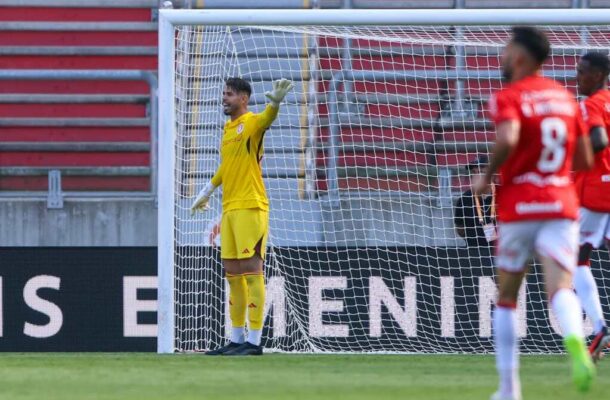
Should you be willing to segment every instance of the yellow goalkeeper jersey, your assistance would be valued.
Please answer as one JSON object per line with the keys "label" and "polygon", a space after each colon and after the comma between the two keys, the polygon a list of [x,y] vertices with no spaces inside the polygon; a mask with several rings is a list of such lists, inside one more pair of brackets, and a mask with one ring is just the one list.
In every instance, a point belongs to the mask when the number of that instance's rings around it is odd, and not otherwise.
{"label": "yellow goalkeeper jersey", "polygon": [[279,109],[268,104],[260,115],[249,112],[232,121],[228,120],[225,124],[221,146],[221,162],[212,180],[212,184],[218,186],[222,184],[223,188],[223,194],[222,198],[223,212],[236,209],[258,208],[264,210],[269,210],[269,204],[262,177],[262,171],[261,162],[263,154],[263,141],[265,132],[276,118]]}

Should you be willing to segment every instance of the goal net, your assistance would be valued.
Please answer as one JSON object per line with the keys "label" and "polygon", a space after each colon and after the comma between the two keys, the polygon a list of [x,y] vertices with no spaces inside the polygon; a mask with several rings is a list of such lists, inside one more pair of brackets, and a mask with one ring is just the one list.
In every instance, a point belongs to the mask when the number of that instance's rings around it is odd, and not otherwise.
{"label": "goal net", "polygon": [[[263,175],[271,207],[268,256],[265,261],[267,300],[263,345],[268,349],[304,352],[453,352],[480,353],[493,351],[491,313],[496,296],[492,252],[485,239],[467,228],[461,238],[454,222],[463,213],[468,228],[478,211],[455,206],[469,186],[476,160],[489,153],[495,132],[488,118],[488,97],[501,86],[500,55],[511,28],[489,24],[474,26],[351,26],[173,25],[172,75],[159,77],[170,81],[173,97],[160,112],[169,115],[173,134],[160,153],[160,171],[172,183],[160,191],[171,223],[158,222],[168,241],[158,243],[166,261],[160,264],[160,278],[167,297],[159,296],[170,316],[160,328],[168,351],[197,351],[223,345],[230,329],[217,232],[221,214],[221,189],[213,196],[209,212],[190,216],[190,203],[218,166],[224,116],[221,105],[224,80],[236,76],[249,80],[253,88],[250,110],[261,112],[273,80],[287,78],[296,83],[264,139]],[[554,48],[543,72],[575,91],[575,67],[580,54],[588,50],[606,51],[610,46],[610,26],[544,26]],[[522,351],[535,353],[561,351],[559,328],[548,308],[539,268],[535,264],[519,298],[519,331]],[[610,272],[607,253],[594,253],[593,268],[606,312],[610,304]],[[493,205],[482,198],[483,213],[494,213]],[[164,163],[162,152],[172,152],[173,161]]]}

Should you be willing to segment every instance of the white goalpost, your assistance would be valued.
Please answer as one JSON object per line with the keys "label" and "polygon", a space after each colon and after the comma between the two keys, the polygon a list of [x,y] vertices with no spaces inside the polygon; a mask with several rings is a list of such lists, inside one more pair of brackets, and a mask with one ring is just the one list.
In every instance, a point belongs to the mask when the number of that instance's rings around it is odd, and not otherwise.
{"label": "white goalpost", "polygon": [[[499,59],[512,25],[539,25],[546,31],[554,49],[542,71],[575,91],[575,66],[583,52],[610,50],[610,9],[487,10],[159,10],[158,353],[200,351],[224,344],[230,328],[217,234],[221,211],[221,194],[214,194],[207,213],[190,216],[190,202],[217,168],[224,118],[220,102],[225,79],[239,75],[254,87],[249,108],[258,113],[265,105],[264,93],[275,79],[288,78],[296,84],[265,137],[262,168],[270,206],[269,250],[265,264],[267,295],[263,345],[269,350],[305,352],[369,352],[484,353],[494,351],[491,339],[491,315],[496,293],[491,247],[473,237],[460,238],[455,229],[456,201],[469,186],[468,164],[488,153],[495,134],[488,117],[487,101],[492,92],[502,87]],[[519,303],[521,350],[530,353],[558,352],[562,348],[557,324],[547,307],[541,277],[535,265],[521,292]],[[592,262],[605,312],[610,310],[610,262],[607,251],[595,252]]]}

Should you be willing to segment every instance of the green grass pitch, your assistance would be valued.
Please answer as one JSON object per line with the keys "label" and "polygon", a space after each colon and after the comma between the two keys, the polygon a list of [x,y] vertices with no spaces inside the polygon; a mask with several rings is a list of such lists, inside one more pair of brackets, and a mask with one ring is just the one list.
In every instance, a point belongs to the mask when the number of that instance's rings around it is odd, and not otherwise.
{"label": "green grass pitch", "polygon": [[[0,399],[22,400],[61,399],[148,399],[213,399],[217,400],[260,399],[340,399],[463,400],[488,399],[497,382],[493,356],[422,355],[317,355],[267,354],[262,357],[236,358],[195,355],[164,355],[133,353],[29,353],[0,353]],[[568,361],[565,356],[523,356],[521,376],[526,400],[607,399],[610,386],[610,359],[602,360],[598,369],[598,377],[591,392],[585,395],[579,395],[571,385]]]}

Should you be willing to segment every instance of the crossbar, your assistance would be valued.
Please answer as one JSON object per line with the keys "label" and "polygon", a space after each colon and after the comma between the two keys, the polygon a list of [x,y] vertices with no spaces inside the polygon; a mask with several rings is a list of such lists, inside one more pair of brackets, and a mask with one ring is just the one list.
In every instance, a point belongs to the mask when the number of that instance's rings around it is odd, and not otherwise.
{"label": "crossbar", "polygon": [[372,10],[358,9],[320,10],[316,9],[306,10],[238,10],[218,9],[216,10],[160,10],[160,18],[174,25],[268,25],[279,26],[302,25],[351,25],[369,25],[405,25],[416,26],[431,25],[435,26],[448,25],[452,26],[461,25],[594,25],[604,25],[610,23],[610,9],[572,9],[567,12],[563,9],[411,9],[402,9]]}

